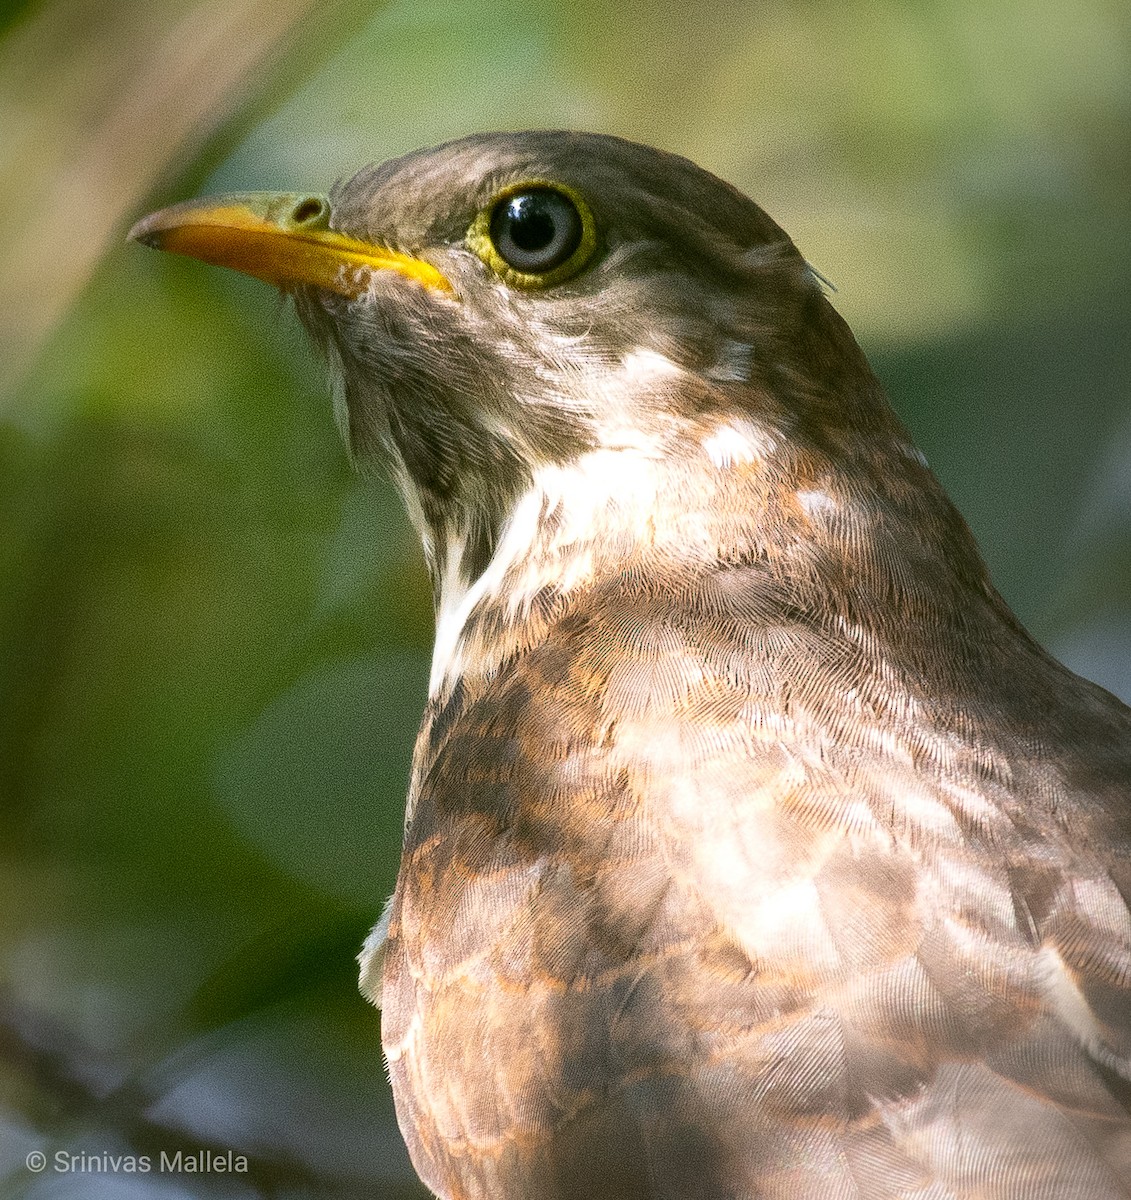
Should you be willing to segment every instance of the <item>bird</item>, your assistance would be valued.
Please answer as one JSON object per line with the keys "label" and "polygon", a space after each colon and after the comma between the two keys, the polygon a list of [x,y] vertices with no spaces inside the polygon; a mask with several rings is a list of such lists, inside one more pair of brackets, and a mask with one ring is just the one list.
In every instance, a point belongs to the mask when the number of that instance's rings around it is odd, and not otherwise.
{"label": "bird", "polygon": [[191,200],[143,218],[130,234],[142,243],[248,273],[283,289],[328,366],[338,419],[352,458],[387,469],[419,534],[434,588],[436,629],[429,692],[413,760],[397,889],[361,954],[363,991],[381,1007],[382,1043],[401,1129],[420,1179],[443,1200],[1123,1200],[1131,1196],[1131,709],[1054,660],[1026,631],[993,586],[973,536],[893,410],[820,277],[781,228],[745,194],[684,158],[607,134],[541,130],[477,134],[363,169],[325,194],[259,193]]}

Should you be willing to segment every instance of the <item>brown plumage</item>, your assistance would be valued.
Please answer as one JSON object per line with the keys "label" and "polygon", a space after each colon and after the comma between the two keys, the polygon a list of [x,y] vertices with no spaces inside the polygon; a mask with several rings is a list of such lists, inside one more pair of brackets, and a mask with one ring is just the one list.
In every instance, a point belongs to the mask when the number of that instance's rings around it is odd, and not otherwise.
{"label": "brown plumage", "polygon": [[[857,346],[791,242],[750,200],[685,161],[608,137],[540,133],[483,135],[363,172],[334,191],[315,225],[434,267],[447,286],[383,261],[329,288],[297,266],[253,270],[296,291],[299,311],[338,373],[350,445],[389,464],[420,530],[437,587],[438,627],[432,690],[417,747],[398,890],[363,960],[363,986],[382,1007],[383,1038],[402,1128],[421,1178],[449,1200],[1100,1200],[1131,1197],[1131,711],[1055,662],[1029,638],[992,587],[969,533],[886,402]],[[540,272],[539,227],[508,202],[558,188],[547,216],[569,223],[561,198],[581,211],[577,246]],[[187,223],[183,210],[144,222],[138,236],[165,245]]]}

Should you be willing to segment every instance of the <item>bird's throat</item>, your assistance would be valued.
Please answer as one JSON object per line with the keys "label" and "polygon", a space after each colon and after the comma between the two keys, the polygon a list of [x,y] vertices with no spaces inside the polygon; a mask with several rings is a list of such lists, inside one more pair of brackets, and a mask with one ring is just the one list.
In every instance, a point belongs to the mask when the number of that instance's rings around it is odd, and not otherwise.
{"label": "bird's throat", "polygon": [[505,658],[535,641],[546,622],[594,586],[602,576],[638,566],[646,559],[670,558],[681,541],[678,557],[711,553],[703,538],[685,540],[665,519],[665,495],[672,495],[671,462],[647,446],[590,451],[567,464],[547,465],[533,470],[530,483],[499,523],[493,553],[482,571],[468,570],[474,550],[472,532],[458,526],[439,541],[430,530],[423,540],[430,545],[438,613],[430,690],[436,696],[466,674],[491,674]]}

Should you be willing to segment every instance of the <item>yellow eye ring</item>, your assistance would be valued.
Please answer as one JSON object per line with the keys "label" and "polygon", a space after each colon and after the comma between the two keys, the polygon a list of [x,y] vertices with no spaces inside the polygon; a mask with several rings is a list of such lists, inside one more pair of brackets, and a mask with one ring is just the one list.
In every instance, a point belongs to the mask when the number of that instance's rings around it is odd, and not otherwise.
{"label": "yellow eye ring", "polygon": [[477,215],[466,235],[466,244],[497,274],[511,286],[528,289],[552,286],[577,274],[591,258],[597,246],[596,224],[588,204],[575,189],[555,181],[531,180],[509,186],[500,192]]}

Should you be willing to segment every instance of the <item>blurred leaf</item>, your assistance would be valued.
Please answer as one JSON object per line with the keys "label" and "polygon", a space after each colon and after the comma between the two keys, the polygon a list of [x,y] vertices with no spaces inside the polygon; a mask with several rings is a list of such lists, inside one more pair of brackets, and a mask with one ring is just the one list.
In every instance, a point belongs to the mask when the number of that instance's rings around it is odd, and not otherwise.
{"label": "blurred leaf", "polygon": [[334,988],[338,996],[354,997],[357,990],[357,954],[373,923],[371,911],[358,912],[329,905],[310,905],[290,914],[259,937],[244,943],[199,983],[186,1014],[198,1029],[216,1029],[314,990]]}
{"label": "blurred leaf", "polygon": [[412,748],[424,701],[427,660],[421,656],[389,653],[382,656],[324,665],[281,693],[267,706],[246,735],[221,757],[217,770],[217,789],[235,826],[293,876],[346,899],[368,902],[391,892],[396,873],[387,869],[378,873],[374,864],[396,861],[389,848],[399,849]]}

